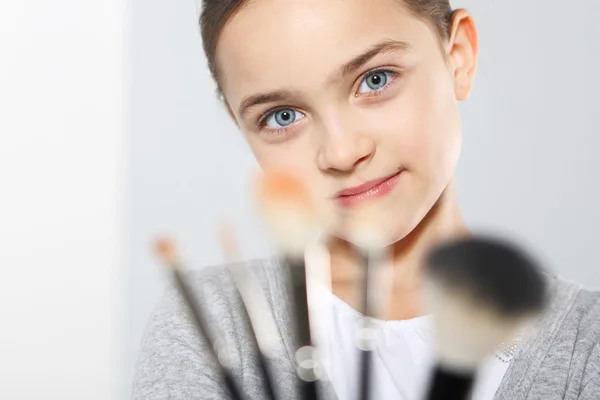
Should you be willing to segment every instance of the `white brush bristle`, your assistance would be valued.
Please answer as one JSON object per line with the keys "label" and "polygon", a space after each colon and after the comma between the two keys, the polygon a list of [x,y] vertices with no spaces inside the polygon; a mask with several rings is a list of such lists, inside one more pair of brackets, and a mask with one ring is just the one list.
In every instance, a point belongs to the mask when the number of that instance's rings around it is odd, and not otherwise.
{"label": "white brush bristle", "polygon": [[353,215],[350,224],[349,241],[359,247],[366,250],[374,250],[383,248],[386,245],[385,240],[385,231],[382,229],[385,224],[382,218],[382,213],[376,204],[371,204],[367,203]]}
{"label": "white brush bristle", "polygon": [[292,204],[271,206],[264,214],[264,218],[268,229],[282,251],[293,256],[302,256],[306,247],[312,242],[319,233],[319,227],[318,220],[310,212]]}
{"label": "white brush bristle", "polygon": [[258,204],[267,229],[282,252],[295,257],[302,257],[306,248],[315,238],[319,234],[322,227],[322,222],[314,200],[308,188],[301,179],[287,172],[268,172],[259,177],[256,187]]}
{"label": "white brush bristle", "polygon": [[466,372],[473,372],[486,357],[491,354],[504,342],[510,339],[528,319],[524,316],[517,318],[505,316],[493,309],[485,307],[485,303],[479,302],[467,295],[449,289],[432,281],[427,281],[425,287],[425,304],[433,315],[437,341],[436,346],[438,360],[440,364],[452,370]]}

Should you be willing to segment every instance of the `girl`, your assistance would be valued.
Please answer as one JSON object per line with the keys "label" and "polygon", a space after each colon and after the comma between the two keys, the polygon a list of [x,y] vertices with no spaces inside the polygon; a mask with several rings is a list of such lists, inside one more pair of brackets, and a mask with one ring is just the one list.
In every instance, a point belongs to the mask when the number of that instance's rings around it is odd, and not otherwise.
{"label": "girl", "polygon": [[[263,169],[292,170],[310,184],[316,199],[337,210],[332,240],[327,243],[331,262],[330,324],[324,349],[329,382],[321,384],[323,393],[344,400],[356,397],[356,359],[351,334],[359,318],[353,294],[358,259],[348,245],[349,233],[343,228],[352,224],[359,208],[371,207],[393,252],[394,279],[389,311],[381,323],[386,345],[377,351],[374,361],[373,399],[418,399],[423,393],[432,360],[431,322],[419,300],[422,258],[431,245],[443,238],[467,233],[456,199],[454,174],[461,147],[461,128],[457,102],[468,99],[477,66],[478,40],[473,18],[466,10],[452,10],[447,0],[204,0],[201,22],[204,49],[222,100]],[[481,367],[473,394],[473,399],[574,399],[585,400],[600,399],[600,294],[552,276],[551,283],[552,302],[535,333],[512,345],[513,351],[491,357]],[[134,399],[225,399],[227,394],[205,360],[203,343],[199,343],[176,293],[170,293],[161,304],[150,321],[142,347],[133,392]],[[231,364],[249,399],[259,399],[264,395],[254,353],[250,349],[239,311],[239,300],[223,268],[212,268],[190,277],[209,306],[231,352]],[[282,351],[273,361],[283,399],[293,397],[293,367],[286,291],[276,262],[265,260],[250,263],[263,283],[281,334]]]}

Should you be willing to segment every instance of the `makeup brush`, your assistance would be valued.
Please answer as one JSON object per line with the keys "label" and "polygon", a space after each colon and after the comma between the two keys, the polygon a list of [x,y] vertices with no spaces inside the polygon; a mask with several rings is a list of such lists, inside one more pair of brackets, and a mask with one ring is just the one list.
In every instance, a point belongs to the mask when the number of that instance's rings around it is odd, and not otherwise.
{"label": "makeup brush", "polygon": [[277,328],[267,300],[255,274],[249,269],[240,264],[240,250],[232,226],[223,220],[219,226],[219,236],[223,253],[227,261],[228,269],[232,276],[237,289],[242,299],[243,307],[243,312],[250,323],[253,333],[251,337],[254,346],[259,352],[259,367],[262,372],[265,383],[265,390],[270,399],[276,400],[275,387],[269,367],[268,359],[275,355],[278,349],[277,334]]}
{"label": "makeup brush", "polygon": [[182,273],[180,260],[174,243],[169,239],[164,238],[156,241],[154,245],[155,252],[162,262],[171,272],[178,291],[188,308],[193,322],[198,334],[212,345],[206,347],[207,355],[212,358],[213,363],[218,369],[231,396],[232,400],[243,400],[241,388],[236,384],[228,365],[228,357],[223,348],[219,345],[218,341],[211,338],[210,332],[202,310],[197,302]]}
{"label": "makeup brush", "polygon": [[318,235],[321,227],[318,210],[308,190],[300,180],[290,174],[279,172],[266,172],[256,181],[256,189],[257,201],[267,227],[272,236],[276,240],[279,250],[283,255],[285,264],[288,268],[292,286],[294,311],[296,319],[296,335],[298,342],[298,347],[295,356],[297,364],[297,374],[302,383],[302,399],[317,399],[317,392],[316,381],[323,375],[323,369],[312,341],[307,283],[307,272],[304,256],[305,249]]}
{"label": "makeup brush", "polygon": [[360,356],[359,377],[359,399],[365,400],[369,399],[371,390],[371,376],[373,352],[379,343],[380,339],[380,330],[375,318],[383,313],[387,301],[391,292],[393,281],[393,269],[387,261],[388,257],[388,250],[384,243],[385,238],[381,225],[381,213],[376,204],[366,203],[358,212],[353,215],[350,231],[350,240],[359,255],[362,278],[361,287],[363,323],[357,334],[357,346],[361,352]]}
{"label": "makeup brush", "polygon": [[470,396],[477,368],[486,356],[490,355],[503,343],[512,339],[513,335],[542,312],[546,302],[546,282],[536,262],[526,253],[512,244],[495,238],[480,236],[471,236],[437,246],[428,256],[425,271],[425,301],[433,315],[437,339],[437,362],[427,396],[427,400],[463,400]]}

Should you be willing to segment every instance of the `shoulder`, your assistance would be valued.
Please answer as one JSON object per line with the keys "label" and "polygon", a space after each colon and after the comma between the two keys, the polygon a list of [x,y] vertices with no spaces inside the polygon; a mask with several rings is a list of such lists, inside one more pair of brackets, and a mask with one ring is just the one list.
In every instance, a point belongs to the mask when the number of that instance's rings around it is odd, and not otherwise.
{"label": "shoulder", "polygon": [[581,327],[589,327],[595,334],[596,343],[600,343],[600,290],[582,287],[578,294],[575,304],[581,315]]}
{"label": "shoulder", "polygon": [[561,330],[576,335],[579,341],[584,340],[591,345],[596,345],[600,344],[600,290],[587,287],[579,283],[561,278],[556,278],[554,295],[560,303],[559,309],[564,312],[564,320],[561,325]]}
{"label": "shoulder", "polygon": [[[203,308],[210,323],[219,326],[226,324],[236,325],[238,323],[241,300],[233,279],[231,268],[245,268],[251,271],[256,278],[271,303],[272,293],[280,291],[280,287],[285,281],[281,269],[276,258],[264,258],[262,259],[255,259],[226,264],[209,265],[196,270],[190,270],[185,273],[186,282],[198,302]],[[184,303],[174,284],[170,284],[159,301],[151,318],[150,324],[181,318],[187,319],[187,307]]]}
{"label": "shoulder", "polygon": [[549,273],[548,277],[549,289],[549,299],[548,304],[536,327],[526,339],[507,372],[499,399],[526,398],[544,398],[552,394],[558,394],[565,399],[595,399],[600,397],[590,397],[590,393],[596,393],[600,383],[600,292]]}
{"label": "shoulder", "polygon": [[[198,269],[186,271],[184,275],[187,284],[199,302],[204,304],[210,308],[218,308],[222,301],[235,301],[237,293],[230,270],[231,267],[250,268],[265,290],[278,283],[274,277],[277,273],[269,271],[276,269],[273,258],[247,260],[228,264],[209,265]],[[171,282],[164,291],[156,306],[151,320],[166,314],[175,315],[186,311],[182,300],[175,285]]]}
{"label": "shoulder", "polygon": [[223,264],[208,266],[201,269],[187,272],[186,277],[187,282],[198,297],[200,301],[207,302],[211,308],[218,306],[221,303],[235,303],[240,298],[233,280],[231,268],[243,268],[248,270],[254,275],[269,299],[272,292],[278,292],[280,288],[285,282],[284,270],[276,258],[262,258],[242,261],[228,264]]}
{"label": "shoulder", "polygon": [[[557,313],[560,324],[551,351],[556,356],[561,353],[565,356],[563,359],[569,367],[570,386],[573,392],[582,393],[593,390],[597,395],[600,390],[600,290],[587,287],[581,284],[563,279],[557,279],[557,297],[563,298],[564,315]],[[569,296],[565,296],[568,292]]]}
{"label": "shoulder", "polygon": [[574,303],[572,313],[575,317],[572,324],[564,329],[571,330],[576,339],[573,349],[573,357],[572,362],[574,366],[579,366],[579,370],[574,370],[574,374],[581,374],[581,394],[580,398],[588,399],[596,399],[600,398],[600,290],[587,288],[582,286]]}
{"label": "shoulder", "polygon": [[[155,308],[146,326],[136,364],[136,370],[133,387],[133,399],[149,399],[226,398],[220,379],[212,368],[206,368],[211,364],[207,349],[210,344],[197,334],[196,328],[185,304],[175,287],[172,283],[165,291]],[[252,355],[243,345],[249,343],[239,295],[236,290],[228,267],[233,265],[224,264],[210,266],[187,272],[186,280],[196,299],[203,309],[211,334],[223,340],[228,347],[230,357],[233,365],[240,366]],[[251,269],[267,293],[274,291],[283,280],[279,276],[281,270],[274,259],[259,259],[238,263],[237,266]],[[234,368],[234,373],[239,379],[242,375],[242,368]]]}
{"label": "shoulder", "polygon": [[[264,290],[270,291],[282,281],[278,276],[278,270],[275,259],[264,258],[238,262],[239,263],[213,265],[194,270],[186,271],[185,276],[186,282],[193,293],[195,299],[202,307],[209,319],[215,319],[217,324],[221,325],[225,321],[230,319],[231,310],[236,309],[240,300],[231,275],[230,266],[249,268],[257,278]],[[146,330],[146,337],[164,332],[168,332],[171,337],[178,332],[186,331],[182,328],[192,327],[191,320],[188,314],[188,309],[174,283],[172,282],[167,287],[158,301],[148,322]]]}

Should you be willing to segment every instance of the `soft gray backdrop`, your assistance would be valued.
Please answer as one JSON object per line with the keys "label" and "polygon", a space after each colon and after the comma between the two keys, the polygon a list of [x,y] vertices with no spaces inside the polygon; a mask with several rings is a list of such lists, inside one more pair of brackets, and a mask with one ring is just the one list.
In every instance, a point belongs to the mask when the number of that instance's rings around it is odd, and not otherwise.
{"label": "soft gray backdrop", "polygon": [[[596,205],[600,202],[600,145],[598,105],[600,59],[597,39],[600,35],[600,2],[595,0],[545,1],[502,0],[465,0],[452,2],[454,7],[466,7],[474,13],[480,34],[480,64],[472,98],[462,106],[465,139],[461,163],[458,170],[458,191],[465,218],[472,227],[512,234],[526,242],[537,254],[565,277],[600,287],[600,261],[597,255],[600,214]],[[128,127],[130,131],[126,195],[125,248],[123,292],[124,297],[122,399],[128,398],[135,360],[144,325],[166,281],[150,253],[149,244],[155,233],[175,233],[190,268],[222,262],[214,229],[217,215],[226,214],[236,222],[247,258],[268,254],[268,244],[258,229],[246,194],[249,174],[257,168],[240,135],[217,102],[201,48],[194,0],[132,0],[130,12],[128,91]]]}

